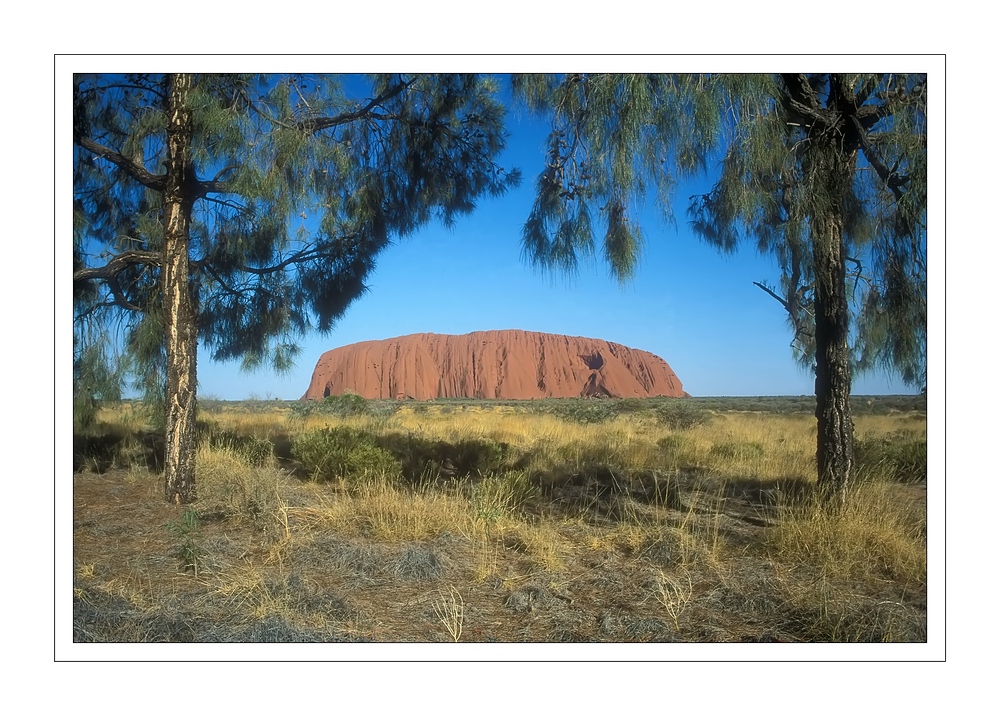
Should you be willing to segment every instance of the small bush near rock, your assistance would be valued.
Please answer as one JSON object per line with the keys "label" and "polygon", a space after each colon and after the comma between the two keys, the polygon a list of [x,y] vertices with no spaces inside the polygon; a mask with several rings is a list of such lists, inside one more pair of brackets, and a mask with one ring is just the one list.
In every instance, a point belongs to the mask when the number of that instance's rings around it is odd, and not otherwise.
{"label": "small bush near rock", "polygon": [[679,399],[664,403],[656,407],[655,412],[658,422],[662,425],[674,430],[686,430],[711,421],[711,413],[684,400]]}
{"label": "small bush near rock", "polygon": [[339,427],[307,432],[293,439],[291,450],[293,458],[298,461],[313,479],[326,480],[342,478],[355,479],[368,474],[395,476],[400,474],[400,463],[391,453],[378,445],[375,436],[364,431],[348,427]]}
{"label": "small bush near rock", "polygon": [[471,475],[485,474],[506,468],[511,454],[509,445],[487,439],[468,439],[453,443],[437,440],[431,440],[411,434],[389,433],[378,438],[378,444],[394,456],[402,466],[402,473],[408,480],[417,480],[427,477],[463,477]]}

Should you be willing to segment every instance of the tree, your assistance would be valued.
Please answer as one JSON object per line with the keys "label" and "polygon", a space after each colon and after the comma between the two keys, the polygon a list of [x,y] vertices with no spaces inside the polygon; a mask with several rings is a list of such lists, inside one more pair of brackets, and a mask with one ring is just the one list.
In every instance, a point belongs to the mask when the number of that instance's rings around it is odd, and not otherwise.
{"label": "tree", "polygon": [[500,195],[519,182],[519,175],[495,163],[506,139],[494,80],[468,75],[382,75],[370,77],[300,76],[178,75],[77,75],[74,84],[74,367],[76,416],[85,421],[100,399],[116,398],[130,376],[164,408],[166,499],[182,504],[196,499],[194,462],[198,340],[216,360],[240,360],[248,370],[269,361],[277,371],[289,368],[298,350],[295,340],[314,328],[326,333],[365,289],[365,281],[385,247],[436,217],[447,223],[472,211],[481,195]]}
{"label": "tree", "polygon": [[629,214],[652,187],[667,218],[673,220],[669,195],[678,177],[705,171],[710,161],[721,162],[719,177],[709,194],[693,197],[687,211],[696,234],[723,251],[734,251],[745,239],[754,239],[758,251],[775,256],[782,271],[781,287],[757,284],[784,306],[794,333],[793,348],[816,373],[817,469],[819,486],[841,505],[854,472],[854,430],[849,401],[852,371],[879,368],[898,371],[909,384],[926,382],[926,76],[889,75],[578,75],[517,77],[513,81],[518,97],[553,121],[546,166],[538,180],[535,204],[522,232],[525,252],[532,264],[573,271],[579,254],[594,253],[593,206],[603,216],[603,253],[616,278],[625,281],[635,272],[642,242],[642,231]]}

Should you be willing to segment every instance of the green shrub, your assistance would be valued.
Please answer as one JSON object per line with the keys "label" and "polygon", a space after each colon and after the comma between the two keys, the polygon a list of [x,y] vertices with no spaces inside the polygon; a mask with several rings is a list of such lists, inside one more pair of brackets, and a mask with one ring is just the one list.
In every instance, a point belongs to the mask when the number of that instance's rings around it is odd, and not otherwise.
{"label": "green shrub", "polygon": [[669,455],[675,455],[687,447],[689,438],[679,434],[670,434],[657,440],[657,446],[665,453]]}
{"label": "green shrub", "polygon": [[591,424],[604,422],[612,418],[617,414],[613,401],[601,399],[574,401],[557,407],[554,412],[559,417],[582,424]]}
{"label": "green shrub", "polygon": [[314,479],[325,480],[341,478],[356,479],[370,474],[392,476],[399,476],[401,463],[391,453],[378,445],[375,436],[364,431],[348,427],[337,427],[307,432],[293,439],[291,449],[292,455]]}
{"label": "green shrub", "polygon": [[205,554],[201,544],[200,520],[196,509],[188,508],[183,514],[180,522],[171,521],[167,526],[168,531],[183,541],[178,550],[178,555],[181,559],[183,568],[186,572],[189,568],[197,578]]}
{"label": "green shrub", "polygon": [[686,430],[710,421],[712,416],[708,411],[690,403],[685,399],[676,399],[656,407],[655,412],[658,422],[662,425],[674,430]]}
{"label": "green shrub", "polygon": [[903,430],[880,436],[869,435],[855,442],[855,458],[859,474],[863,476],[877,474],[902,482],[919,482],[927,479],[927,442],[911,431]]}
{"label": "green shrub", "polygon": [[452,445],[451,458],[457,472],[461,474],[485,473],[500,469],[504,466],[507,453],[509,446],[487,439],[479,440],[464,440]]}
{"label": "green shrub", "polygon": [[362,415],[371,415],[378,418],[391,416],[399,407],[397,401],[370,401],[359,395],[351,392],[345,392],[344,394],[328,396],[321,401],[311,400],[304,400],[292,405],[290,412],[291,416],[301,418],[314,414],[331,415],[341,417],[346,417]]}
{"label": "green shrub", "polygon": [[555,448],[554,453],[558,461],[575,470],[585,470],[598,467],[603,468],[624,469],[628,461],[621,447],[613,442],[604,440],[595,442],[573,441],[562,444]]}
{"label": "green shrub", "polygon": [[402,473],[408,480],[417,480],[429,476],[461,477],[492,472],[509,467],[511,446],[488,439],[471,439],[453,443],[429,440],[412,434],[390,433],[377,439],[378,444],[394,456],[401,465]]}
{"label": "green shrub", "polygon": [[322,403],[322,412],[336,415],[347,416],[363,414],[368,410],[368,401],[361,396],[350,392],[343,393],[345,394],[334,396],[327,396]]}
{"label": "green shrub", "polygon": [[626,398],[615,401],[614,409],[617,414],[626,414],[638,412],[644,410],[648,407],[645,401],[639,398]]}

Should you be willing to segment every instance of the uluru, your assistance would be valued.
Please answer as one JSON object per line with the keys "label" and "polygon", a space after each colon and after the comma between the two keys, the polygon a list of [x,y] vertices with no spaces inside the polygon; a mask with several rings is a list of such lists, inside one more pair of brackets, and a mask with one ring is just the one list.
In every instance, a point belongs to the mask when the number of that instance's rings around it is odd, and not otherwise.
{"label": "uluru", "polygon": [[457,335],[422,333],[387,339],[361,342],[329,350],[320,356],[303,400],[316,399],[352,392],[368,399],[404,399],[427,400],[439,398],[514,399],[585,397],[687,397],[680,380],[665,360],[649,352],[602,340],[519,330],[496,330]]}

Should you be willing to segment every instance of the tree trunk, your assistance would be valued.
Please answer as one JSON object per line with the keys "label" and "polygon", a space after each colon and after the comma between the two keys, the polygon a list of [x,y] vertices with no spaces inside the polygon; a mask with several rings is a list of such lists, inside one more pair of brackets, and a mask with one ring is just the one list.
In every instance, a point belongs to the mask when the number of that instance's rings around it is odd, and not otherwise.
{"label": "tree trunk", "polygon": [[164,201],[165,232],[164,237],[163,294],[166,343],[166,375],[165,494],[167,501],[178,504],[192,503],[196,498],[194,461],[195,443],[197,325],[189,280],[189,230],[193,199],[191,180],[193,176],[191,157],[192,125],[188,96],[192,83],[191,75],[171,75],[168,114],[166,178]]}
{"label": "tree trunk", "polygon": [[825,496],[837,506],[843,506],[854,471],[854,429],[850,406],[851,376],[849,337],[849,310],[846,281],[846,249],[844,241],[844,222],[845,200],[853,172],[854,154],[846,152],[836,139],[821,141],[811,168],[812,177],[811,188],[816,193],[817,201],[810,219],[815,277],[815,303],[817,455],[818,484]]}

